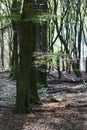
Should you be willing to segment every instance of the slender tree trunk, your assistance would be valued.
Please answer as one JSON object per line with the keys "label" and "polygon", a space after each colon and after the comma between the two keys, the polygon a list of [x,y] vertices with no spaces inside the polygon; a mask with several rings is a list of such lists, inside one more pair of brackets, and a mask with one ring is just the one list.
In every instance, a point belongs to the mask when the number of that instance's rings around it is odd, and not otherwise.
{"label": "slender tree trunk", "polygon": [[[17,21],[12,20],[11,23],[12,21],[12,27],[14,32],[13,37],[13,47],[12,54],[11,67],[11,75],[10,76],[14,78],[12,79],[17,79],[17,73],[18,59],[18,38],[17,40],[18,36],[18,30],[19,26],[18,25],[18,21],[16,20]],[[16,12],[17,7],[18,9],[18,4],[17,0],[13,0],[11,11],[11,14],[17,13],[19,12]]]}
{"label": "slender tree trunk", "polygon": [[81,47],[82,35],[83,28],[83,24],[81,16],[81,12],[80,15],[80,26],[78,34],[78,48],[79,58],[78,63],[79,61],[79,68],[80,70],[80,65],[81,53]]}
{"label": "slender tree trunk", "polygon": [[57,67],[58,75],[58,79],[61,79],[61,75],[60,66],[60,61],[58,57],[57,60]]}
{"label": "slender tree trunk", "polygon": [[13,49],[12,53],[11,66],[12,64],[11,69],[11,78],[12,76],[15,80],[17,77],[17,73],[18,59],[18,43],[17,39],[18,35],[17,33],[14,33],[13,40]]}
{"label": "slender tree trunk", "polygon": [[9,27],[8,31],[9,39],[8,48],[9,46],[9,66],[11,69],[12,64],[11,66],[12,62],[11,64],[12,60],[12,41],[13,33],[11,28]]}
{"label": "slender tree trunk", "polygon": [[[1,56],[2,68],[4,68],[4,40],[3,33],[3,29],[1,32],[2,41],[1,48]],[[4,24],[1,24],[1,28],[3,25]]]}

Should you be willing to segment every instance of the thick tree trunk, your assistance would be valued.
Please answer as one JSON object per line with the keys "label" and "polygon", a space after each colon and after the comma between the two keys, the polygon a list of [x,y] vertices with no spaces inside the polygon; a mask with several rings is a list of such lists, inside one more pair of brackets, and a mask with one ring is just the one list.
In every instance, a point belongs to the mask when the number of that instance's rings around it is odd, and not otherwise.
{"label": "thick tree trunk", "polygon": [[31,74],[32,61],[32,57],[33,51],[32,53],[33,43],[33,27],[31,22],[23,22],[25,21],[21,22],[21,41],[20,45],[21,43],[20,48],[20,60],[18,70],[17,88],[16,106],[16,111],[19,112],[23,112],[21,113],[26,112],[24,113],[29,112],[30,112],[30,106],[29,102],[30,104],[29,98],[30,100],[30,81],[31,77],[30,72]]}
{"label": "thick tree trunk", "polygon": [[30,112],[32,111],[30,103],[30,89],[31,73],[32,63],[33,47],[33,38],[34,40],[33,33],[33,28],[34,30],[33,26],[34,26],[32,22],[32,21],[28,20],[32,17],[33,9],[34,4],[30,4],[31,1],[28,0],[28,1],[25,0],[24,3],[22,16],[20,26],[20,33],[21,33],[19,38],[20,40],[20,59],[18,69],[18,74],[17,85],[17,89],[16,104],[15,111],[19,113],[25,113]]}

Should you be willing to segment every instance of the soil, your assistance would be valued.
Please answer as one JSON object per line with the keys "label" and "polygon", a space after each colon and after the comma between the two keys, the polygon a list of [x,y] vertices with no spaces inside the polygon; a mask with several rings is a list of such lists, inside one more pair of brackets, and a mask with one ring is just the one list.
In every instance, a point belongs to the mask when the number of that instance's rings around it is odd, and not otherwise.
{"label": "soil", "polygon": [[[74,83],[75,84],[66,82],[54,84],[54,83],[49,84],[49,88],[47,89],[43,89],[43,93],[42,93],[41,97],[43,104],[41,105],[33,105],[34,113],[28,114],[15,114],[14,115],[13,110],[15,99],[15,82],[8,78],[9,77],[9,73],[1,73],[0,76],[0,95],[1,93],[0,100],[0,130],[87,130],[87,85],[82,82]],[[67,77],[67,79],[72,78],[75,80],[79,80],[72,74],[64,74],[65,77]],[[87,80],[87,75],[85,74],[83,74],[85,79],[86,82]],[[48,77],[48,80],[52,80],[51,77]],[[60,90],[61,90],[62,87],[62,91],[57,91]],[[56,91],[54,94],[54,90]],[[38,92],[41,93],[41,91]],[[71,91],[68,90],[73,90]]]}

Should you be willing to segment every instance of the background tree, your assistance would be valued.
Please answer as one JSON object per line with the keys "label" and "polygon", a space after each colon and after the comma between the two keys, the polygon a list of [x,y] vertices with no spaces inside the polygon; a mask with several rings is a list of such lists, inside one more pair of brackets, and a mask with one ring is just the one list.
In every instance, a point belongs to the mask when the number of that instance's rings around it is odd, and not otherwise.
{"label": "background tree", "polygon": [[[47,47],[48,49],[47,44],[47,20],[43,21],[44,20],[40,21],[39,20],[37,31],[37,45],[36,49],[40,51],[41,52],[42,52],[46,53],[47,51]],[[46,62],[44,65],[40,65],[38,68],[38,79],[40,84],[43,84],[44,87],[47,87],[47,74],[46,69],[47,71],[47,67]],[[38,4],[40,11],[39,11],[43,17],[43,14],[47,14],[47,9],[48,11],[47,6],[47,0],[37,0],[36,3]]]}

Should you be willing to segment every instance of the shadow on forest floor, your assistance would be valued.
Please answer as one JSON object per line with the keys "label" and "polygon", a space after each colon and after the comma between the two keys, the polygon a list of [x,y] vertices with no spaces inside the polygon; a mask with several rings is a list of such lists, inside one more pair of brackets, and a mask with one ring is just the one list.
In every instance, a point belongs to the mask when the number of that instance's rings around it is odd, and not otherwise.
{"label": "shadow on forest floor", "polygon": [[[45,100],[43,100],[43,104],[39,106],[40,105],[33,106],[35,113],[33,114],[14,114],[13,111],[12,105],[9,103],[13,103],[14,106],[15,98],[15,82],[12,81],[8,79],[9,73],[3,73],[5,74],[0,74],[0,130],[87,130],[87,86],[82,84],[70,84],[64,83],[53,85],[52,83],[47,90],[47,94],[46,91],[44,91],[42,92],[46,95],[43,96],[47,96]],[[53,102],[51,101],[56,95],[58,99],[64,99],[61,101]],[[60,89],[62,89],[63,90],[59,92]],[[55,94],[54,92],[55,90]]]}
{"label": "shadow on forest floor", "polygon": [[25,122],[26,116],[27,115],[23,115],[23,116],[19,114],[20,115],[14,114],[13,114],[12,110],[13,112],[12,108],[0,107],[0,130],[22,130],[23,128],[23,123]]}
{"label": "shadow on forest floor", "polygon": [[11,108],[1,108],[0,106],[0,130],[87,130],[87,107],[84,108],[80,107],[75,108],[77,107],[72,108],[70,107],[65,108],[59,107],[62,105],[56,104],[55,103],[51,106],[48,105],[46,110],[39,111],[42,109],[39,106],[39,108],[40,110],[34,112],[36,113],[32,114],[13,114],[13,113]]}

